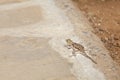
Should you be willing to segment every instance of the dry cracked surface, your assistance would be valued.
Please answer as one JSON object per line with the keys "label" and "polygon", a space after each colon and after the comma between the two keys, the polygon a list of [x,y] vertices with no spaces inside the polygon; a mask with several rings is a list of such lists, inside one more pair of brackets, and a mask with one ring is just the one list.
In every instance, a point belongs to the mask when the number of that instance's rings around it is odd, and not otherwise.
{"label": "dry cracked surface", "polygon": [[[78,11],[76,7],[73,6],[70,0],[65,0],[67,1],[61,0],[1,0],[0,3],[0,58],[0,79],[3,80],[21,80],[21,79],[25,80],[29,79],[30,80],[118,80],[120,79],[119,74],[119,69],[114,63],[109,55],[107,55],[108,52],[101,43],[102,43],[91,31],[92,29],[82,14]],[[85,57],[81,55],[77,55],[76,57],[69,57],[72,53],[72,51],[67,49],[65,46],[66,44],[65,40],[67,39],[69,38],[78,43],[79,43],[85,47],[86,51],[86,53],[96,60],[97,64],[95,64]],[[96,55],[97,56],[92,56],[92,55]]]}

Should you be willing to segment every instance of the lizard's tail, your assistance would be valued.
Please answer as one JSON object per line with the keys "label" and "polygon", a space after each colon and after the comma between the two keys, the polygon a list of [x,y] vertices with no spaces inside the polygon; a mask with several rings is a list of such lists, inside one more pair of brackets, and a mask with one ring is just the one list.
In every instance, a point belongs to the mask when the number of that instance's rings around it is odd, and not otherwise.
{"label": "lizard's tail", "polygon": [[85,54],[81,54],[84,56],[90,59],[93,63],[97,64],[98,63],[91,58],[91,57],[84,53]]}

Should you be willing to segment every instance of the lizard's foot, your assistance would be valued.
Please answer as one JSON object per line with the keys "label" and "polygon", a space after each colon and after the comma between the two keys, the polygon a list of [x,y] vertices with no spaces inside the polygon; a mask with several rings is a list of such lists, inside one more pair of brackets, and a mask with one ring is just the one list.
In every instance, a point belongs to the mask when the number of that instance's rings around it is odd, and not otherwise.
{"label": "lizard's foot", "polygon": [[68,45],[63,45],[69,49],[70,49],[72,48]]}

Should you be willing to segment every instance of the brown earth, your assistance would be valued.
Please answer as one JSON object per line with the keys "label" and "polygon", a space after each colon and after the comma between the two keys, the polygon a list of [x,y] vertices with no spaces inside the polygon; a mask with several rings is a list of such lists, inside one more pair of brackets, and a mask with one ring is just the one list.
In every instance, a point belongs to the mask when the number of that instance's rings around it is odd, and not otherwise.
{"label": "brown earth", "polygon": [[109,50],[110,54],[110,55],[113,59],[115,61],[120,65],[120,1],[118,0],[73,0],[74,4],[79,7],[80,10],[84,12],[83,13],[88,19],[94,29],[94,33],[98,36],[99,36],[99,37],[104,44],[107,49]]}

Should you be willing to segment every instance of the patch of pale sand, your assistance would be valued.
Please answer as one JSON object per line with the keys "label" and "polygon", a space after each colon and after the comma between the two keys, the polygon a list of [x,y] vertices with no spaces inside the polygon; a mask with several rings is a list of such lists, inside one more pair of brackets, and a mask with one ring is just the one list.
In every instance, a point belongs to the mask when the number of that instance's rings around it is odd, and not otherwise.
{"label": "patch of pale sand", "polygon": [[3,35],[18,36],[16,37],[28,36],[43,37],[56,37],[56,35],[60,37],[60,36],[64,37],[69,35],[67,34],[71,35],[75,35],[71,32],[73,32],[73,27],[71,23],[70,23],[68,19],[64,14],[64,13],[59,10],[54,4],[52,1],[44,0],[46,1],[40,0],[38,1],[38,0],[34,3],[38,2],[37,3],[39,3],[42,8],[43,11],[44,9],[44,12],[42,13],[44,17],[43,16],[44,20],[36,24],[26,25],[19,27],[14,27],[0,28],[0,34]]}
{"label": "patch of pale sand", "polygon": [[34,5],[35,6],[30,6],[22,8],[17,9],[5,10],[0,11],[0,28],[5,28],[18,27],[26,25],[34,24],[40,22],[42,20],[43,16],[42,17],[43,13],[42,15],[42,10],[40,6]]}
{"label": "patch of pale sand", "polygon": [[[46,21],[41,24],[42,23],[38,24],[30,25],[26,27],[27,26],[22,26],[22,28],[19,27],[15,28],[3,28],[5,29],[1,28],[0,30],[0,34],[3,35],[7,35],[19,37],[27,36],[32,37],[30,36],[39,37],[47,37],[52,38],[49,43],[52,48],[58,52],[67,59],[71,61],[73,64],[74,62],[73,68],[73,72],[75,72],[75,74],[78,78],[78,80],[82,79],[83,80],[88,80],[86,79],[93,80],[99,80],[99,76],[101,79],[102,80],[104,80],[104,76],[98,75],[103,73],[99,72],[97,72],[98,70],[93,67],[91,62],[86,58],[81,59],[79,59],[83,61],[83,63],[87,63],[87,65],[81,63],[75,59],[70,59],[72,58],[68,57],[71,53],[72,52],[68,50],[64,45],[66,44],[65,41],[66,38],[71,38],[76,41],[81,41],[81,39],[80,39],[74,34],[73,29],[74,24],[70,22],[69,18],[65,15],[65,13],[55,6],[54,2],[51,0],[34,0],[40,4],[44,10],[45,12]],[[85,71],[83,71],[87,68],[84,68],[88,65],[92,66],[90,67],[91,68],[87,67],[89,71],[92,67],[92,70],[89,72],[93,73],[92,72],[98,76],[97,78],[91,75],[87,74],[87,76]],[[83,64],[84,66],[84,67],[82,66]],[[94,70],[96,71],[92,71],[93,70]],[[92,76],[92,78],[90,77]]]}
{"label": "patch of pale sand", "polygon": [[[72,70],[73,74],[79,79],[77,80],[100,80],[98,79],[102,80],[106,80],[104,75],[101,71],[97,69],[93,66],[94,64],[92,61],[85,57],[81,55],[77,55],[77,57],[70,57],[68,56],[72,55],[72,50],[68,50],[65,46],[66,45],[65,41],[65,37],[64,39],[62,38],[53,38],[49,43],[53,49],[60,53],[62,56],[63,57],[65,58],[72,63],[73,63]],[[68,36],[77,42],[78,40],[79,42],[79,38],[71,36]]]}
{"label": "patch of pale sand", "polygon": [[17,3],[27,1],[25,0],[0,0],[0,5],[5,4],[13,3]]}
{"label": "patch of pale sand", "polygon": [[76,79],[72,74],[70,70],[71,68],[71,64],[69,63],[64,59],[56,52],[52,50],[48,43],[48,39],[43,38],[27,37],[21,37],[21,38],[6,36],[2,36],[4,37],[0,37],[0,80],[76,80]]}

